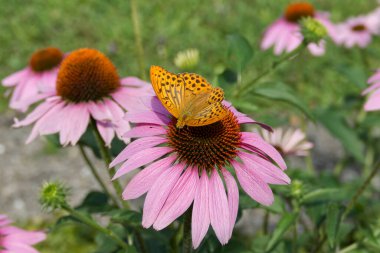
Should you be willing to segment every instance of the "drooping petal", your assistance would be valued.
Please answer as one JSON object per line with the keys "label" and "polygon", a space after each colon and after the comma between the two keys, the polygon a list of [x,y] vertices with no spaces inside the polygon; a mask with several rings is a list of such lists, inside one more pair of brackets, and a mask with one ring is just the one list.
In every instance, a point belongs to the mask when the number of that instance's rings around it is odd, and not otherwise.
{"label": "drooping petal", "polygon": [[248,173],[246,168],[242,165],[236,161],[233,161],[232,164],[235,169],[238,180],[244,191],[252,198],[258,202],[264,205],[268,206],[272,204],[274,200],[273,194],[269,186],[258,177],[251,176],[254,172]]}
{"label": "drooping petal", "polygon": [[215,168],[211,174],[209,182],[209,208],[210,218],[211,224],[219,241],[220,241],[222,245],[226,244],[230,238],[230,218],[228,202],[226,194],[223,183],[216,169]]}
{"label": "drooping petal", "polygon": [[192,240],[193,246],[196,250],[200,244],[207,232],[210,224],[209,203],[209,180],[206,172],[203,170],[199,183],[198,187],[196,190],[193,207],[192,212],[192,224],[191,222],[192,230]]}
{"label": "drooping petal", "polygon": [[144,150],[137,153],[129,159],[120,167],[116,173],[113,178],[113,180],[129,172],[153,161],[167,154],[173,150],[172,148],[168,147],[154,147],[152,148],[148,148]]}
{"label": "drooping petal", "polygon": [[163,137],[157,136],[153,136],[149,137],[146,137],[138,139],[132,142],[118,154],[118,156],[111,162],[110,167],[113,167],[118,164],[128,159],[133,155],[139,152],[148,148],[151,148],[163,143],[167,142],[167,139]]}
{"label": "drooping petal", "polygon": [[160,135],[166,134],[167,130],[161,126],[148,124],[150,125],[147,125],[137,126],[132,129],[124,134],[124,137],[135,138],[151,136]]}
{"label": "drooping petal", "polygon": [[31,75],[30,70],[29,68],[25,68],[10,75],[2,80],[2,82],[3,86],[8,87],[10,87],[15,85],[23,79],[29,75]]}
{"label": "drooping petal", "polygon": [[115,133],[112,122],[106,121],[97,121],[96,124],[96,126],[101,136],[104,141],[106,146],[109,147],[111,146],[111,143],[115,135]]}
{"label": "drooping petal", "polygon": [[248,173],[252,171],[262,179],[266,183],[283,185],[284,184],[289,184],[291,180],[282,170],[278,168],[268,161],[257,156],[243,152],[239,152],[238,155],[242,160],[246,166]]}
{"label": "drooping petal", "polygon": [[228,197],[229,217],[230,224],[229,231],[229,237],[231,237],[236,220],[238,211],[239,203],[239,190],[236,182],[234,177],[232,176],[230,172],[223,168],[222,171],[223,176],[225,181],[228,193]]}
{"label": "drooping petal", "polygon": [[285,162],[280,153],[272,146],[263,140],[257,133],[249,132],[242,132],[242,141],[244,145],[245,143],[247,148],[251,147],[249,146],[254,146],[260,149],[261,150],[277,163],[281,169],[285,170],[287,167]]}
{"label": "drooping petal", "polygon": [[144,203],[142,223],[142,227],[148,228],[154,223],[163,206],[174,186],[177,182],[185,165],[181,164],[176,164],[162,173],[157,179],[153,186],[149,191],[147,195]]}
{"label": "drooping petal", "polygon": [[131,122],[136,123],[143,123],[156,124],[166,126],[170,123],[171,120],[165,115],[159,113],[147,111],[143,112],[132,113],[128,112],[125,115],[125,119]]}
{"label": "drooping petal", "polygon": [[153,163],[145,168],[132,178],[132,179],[128,184],[124,190],[122,195],[124,200],[135,199],[139,197],[149,191],[154,183],[160,175],[172,165],[176,158],[175,156],[168,156]]}
{"label": "drooping petal", "polygon": [[185,171],[175,185],[169,195],[156,220],[153,226],[155,230],[160,230],[166,227],[185,212],[191,205],[194,199],[195,193],[199,182],[198,169],[189,167]]}

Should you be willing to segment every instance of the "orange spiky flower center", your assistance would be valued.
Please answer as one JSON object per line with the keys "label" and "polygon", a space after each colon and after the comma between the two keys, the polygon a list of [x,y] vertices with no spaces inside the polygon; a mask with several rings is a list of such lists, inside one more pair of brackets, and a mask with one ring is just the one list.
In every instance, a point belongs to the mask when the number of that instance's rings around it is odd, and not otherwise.
{"label": "orange spiky flower center", "polygon": [[101,100],[103,98],[108,96],[120,87],[120,79],[115,66],[113,64],[104,54],[94,49],[79,49],[70,53],[63,61],[58,74],[56,87],[58,95],[67,100],[75,103]]}
{"label": "orange spiky flower center", "polygon": [[366,26],[363,24],[358,24],[356,25],[355,25],[351,27],[352,31],[357,32],[359,32],[367,30]]}
{"label": "orange spiky flower center", "polygon": [[50,47],[38,50],[33,53],[30,59],[29,64],[31,68],[34,72],[42,72],[53,69],[54,68],[58,66],[61,62],[63,58],[63,54],[62,51],[57,48],[51,47]]}
{"label": "orange spiky flower center", "polygon": [[286,20],[290,22],[295,23],[299,22],[302,18],[309,17],[314,17],[315,13],[315,9],[314,9],[313,5],[310,4],[305,2],[300,2],[298,3],[293,3],[288,5],[285,11],[285,12],[284,16]]}
{"label": "orange spiky flower center", "polygon": [[237,151],[240,146],[241,138],[240,126],[236,117],[231,111],[228,111],[227,116],[220,121],[206,126],[192,127],[186,126],[182,128],[176,128],[176,118],[169,124],[167,134],[169,141],[169,146],[173,147],[179,157],[179,161],[183,162],[190,166],[195,166],[200,169],[205,169],[209,172],[214,168],[224,166],[236,157]]}

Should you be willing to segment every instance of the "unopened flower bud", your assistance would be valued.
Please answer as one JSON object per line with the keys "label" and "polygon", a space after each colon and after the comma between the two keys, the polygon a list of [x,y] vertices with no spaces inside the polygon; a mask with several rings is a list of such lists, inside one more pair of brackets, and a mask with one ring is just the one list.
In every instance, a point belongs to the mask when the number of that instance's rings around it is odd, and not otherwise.
{"label": "unopened flower bud", "polygon": [[199,61],[199,53],[198,49],[189,49],[182,51],[178,52],[174,60],[175,65],[180,69],[183,70],[190,70],[194,69],[197,65]]}
{"label": "unopened flower bud", "polygon": [[325,38],[327,35],[327,30],[323,24],[322,24],[317,20],[311,17],[306,17],[301,20],[301,32],[303,36],[306,43],[306,44],[313,43],[317,43],[321,40]]}
{"label": "unopened flower bud", "polygon": [[40,195],[40,203],[42,204],[43,208],[49,210],[49,211],[61,208],[65,205],[67,204],[66,199],[66,198],[68,194],[68,188],[64,187],[62,183],[56,182],[47,182],[43,184]]}

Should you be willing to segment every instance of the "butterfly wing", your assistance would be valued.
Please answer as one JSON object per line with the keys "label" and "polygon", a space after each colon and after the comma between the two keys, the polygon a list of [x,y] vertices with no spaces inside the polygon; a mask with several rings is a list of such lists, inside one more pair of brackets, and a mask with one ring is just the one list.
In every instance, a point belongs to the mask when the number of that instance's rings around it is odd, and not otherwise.
{"label": "butterfly wing", "polygon": [[167,71],[161,67],[157,66],[152,66],[150,69],[150,76],[152,85],[157,96],[166,109],[175,117],[178,118],[180,114],[182,109],[181,109],[184,101],[185,93],[185,83],[183,79],[180,75],[177,75]]}
{"label": "butterfly wing", "polygon": [[188,117],[186,121],[186,125],[191,126],[202,126],[211,124],[221,120],[227,115],[227,109],[223,106],[222,102],[224,98],[224,91],[220,88],[212,88],[211,92],[206,96],[202,96],[202,94],[198,95],[200,101],[195,102],[192,109],[193,113]]}

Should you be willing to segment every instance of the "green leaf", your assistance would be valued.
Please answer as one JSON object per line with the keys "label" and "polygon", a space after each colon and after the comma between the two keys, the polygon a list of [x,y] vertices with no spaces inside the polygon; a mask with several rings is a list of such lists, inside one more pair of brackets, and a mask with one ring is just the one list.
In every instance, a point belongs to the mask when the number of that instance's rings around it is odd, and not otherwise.
{"label": "green leaf", "polygon": [[228,63],[229,67],[235,70],[239,73],[243,70],[251,59],[253,55],[253,50],[249,42],[246,38],[241,35],[237,34],[232,34],[227,36],[228,48],[227,53]]}
{"label": "green leaf", "polygon": [[122,209],[124,210],[114,210],[108,213],[110,216],[111,217],[111,221],[126,224],[132,226],[141,227],[142,216],[141,213],[135,211]]}
{"label": "green leaf", "polygon": [[330,247],[334,249],[336,245],[338,245],[337,239],[338,239],[337,235],[339,231],[339,229],[341,218],[342,213],[338,204],[334,203],[335,204],[330,204],[328,207],[326,221],[326,231],[328,242]]}
{"label": "green leaf", "polygon": [[283,215],[281,219],[278,223],[266,247],[266,248],[265,252],[269,252],[273,250],[282,239],[282,237],[287,230],[294,224],[297,218],[298,214],[299,213],[288,213]]}
{"label": "green leaf", "polygon": [[96,213],[106,211],[110,209],[111,208],[108,204],[108,197],[105,193],[96,191],[95,191],[88,193],[88,194],[83,201],[76,209],[89,212],[90,213]]}
{"label": "green leaf", "polygon": [[361,65],[341,65],[336,68],[338,72],[342,74],[347,80],[355,85],[362,90],[363,89],[367,87],[367,79],[368,77]]}
{"label": "green leaf", "polygon": [[314,120],[314,117],[306,104],[296,93],[293,89],[282,83],[277,83],[273,85],[268,84],[263,87],[259,87],[253,90],[253,94],[255,95],[274,100],[282,101],[294,106],[295,107],[302,111],[307,117],[313,120]]}
{"label": "green leaf", "polygon": [[357,130],[356,132],[355,129],[349,127],[342,113],[333,109],[329,108],[324,110],[318,110],[316,113],[318,119],[329,132],[340,141],[348,153],[349,152],[358,162],[364,162],[363,152],[364,148],[364,144],[363,143],[357,134]]}
{"label": "green leaf", "polygon": [[344,189],[340,188],[327,188],[325,189],[318,189],[310,192],[304,195],[301,201],[304,204],[309,204],[324,203],[334,201],[341,201],[350,198],[351,194],[351,193]]}

